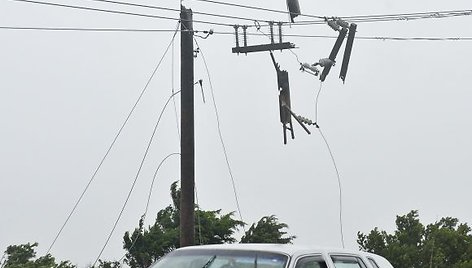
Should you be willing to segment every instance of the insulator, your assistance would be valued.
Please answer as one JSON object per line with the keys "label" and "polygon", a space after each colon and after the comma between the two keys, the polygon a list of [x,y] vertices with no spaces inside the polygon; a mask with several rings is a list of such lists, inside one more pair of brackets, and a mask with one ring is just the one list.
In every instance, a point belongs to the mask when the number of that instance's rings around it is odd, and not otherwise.
{"label": "insulator", "polygon": [[328,20],[326,21],[328,25],[328,26],[332,28],[335,31],[339,31],[340,29],[339,25],[337,24],[335,20]]}
{"label": "insulator", "polygon": [[247,28],[248,28],[245,24],[243,27],[242,25],[243,31],[243,38],[244,46],[247,47]]}
{"label": "insulator", "polygon": [[335,20],[336,24],[345,29],[348,29],[350,26],[351,25],[347,22],[339,18],[338,18]]}
{"label": "insulator", "polygon": [[278,22],[279,36],[279,43],[282,43],[283,41],[283,30],[282,28],[283,24],[282,22]]}
{"label": "insulator", "polygon": [[287,6],[290,16],[291,22],[294,23],[294,18],[301,14],[300,7],[298,0],[287,0],[286,2]]}
{"label": "insulator", "polygon": [[301,64],[301,66],[302,70],[307,69],[311,71],[316,75],[318,75],[320,71],[319,69],[312,65],[307,63],[305,63]]}
{"label": "insulator", "polygon": [[301,122],[308,125],[314,125],[315,123],[311,120],[302,116],[297,116],[297,119]]}
{"label": "insulator", "polygon": [[324,58],[319,60],[319,64],[321,67],[334,66],[335,64],[336,63],[332,60],[328,58]]}
{"label": "insulator", "polygon": [[236,43],[236,47],[239,47],[240,46],[239,41],[239,25],[234,25],[235,33]]}

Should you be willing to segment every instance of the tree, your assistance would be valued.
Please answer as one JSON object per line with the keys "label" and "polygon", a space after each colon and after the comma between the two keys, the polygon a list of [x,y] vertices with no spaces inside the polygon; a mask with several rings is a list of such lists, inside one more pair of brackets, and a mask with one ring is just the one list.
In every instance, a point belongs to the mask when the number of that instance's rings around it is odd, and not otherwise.
{"label": "tree", "polygon": [[396,267],[427,268],[472,268],[472,239],[471,228],[466,224],[460,224],[458,219],[449,217],[443,218],[434,224],[430,224],[425,227],[419,220],[419,216],[418,211],[414,210],[403,216],[397,216],[396,221],[397,230],[392,234],[374,228],[368,235],[358,232],[358,242],[360,249],[381,255],[385,257]]}
{"label": "tree", "polygon": [[[171,195],[173,204],[158,212],[155,223],[147,228],[144,228],[143,217],[139,222],[139,227],[134,230],[132,234],[126,232],[124,236],[124,244],[123,248],[127,251],[125,258],[125,262],[132,268],[143,268],[147,267],[162,256],[180,246],[179,236],[180,232],[179,226],[180,222],[180,189],[175,181],[171,186]],[[211,244],[232,243],[237,242],[233,235],[244,223],[241,221],[234,219],[234,212],[222,215],[221,210],[207,211],[200,210],[197,206],[196,211],[195,224],[196,244]]]}
{"label": "tree", "polygon": [[8,246],[5,252],[6,256],[6,259],[2,267],[3,268],[75,268],[76,266],[71,264],[69,261],[63,261],[59,263],[56,263],[55,258],[50,254],[45,255],[40,257],[36,259],[36,253],[35,249],[38,245],[38,243],[26,243],[28,244],[14,245]]}
{"label": "tree", "polygon": [[[180,190],[176,181],[170,187],[172,200],[172,204],[159,211],[154,224],[144,229],[144,218],[140,219],[138,227],[132,233],[126,232],[124,236],[124,244],[123,248],[127,251],[125,258],[125,262],[132,268],[144,268],[176,248],[180,247],[179,241],[180,231],[179,227],[180,219]],[[195,213],[195,224],[196,244],[215,244],[234,243],[238,242],[234,236],[236,231],[241,227],[245,225],[245,223],[234,218],[234,212],[225,214],[220,210],[211,210],[209,211],[201,210],[197,205]],[[289,226],[284,223],[279,223],[276,217],[273,215],[264,217],[256,224],[253,224],[249,230],[245,235],[244,242],[263,243],[291,243],[295,236],[284,237],[287,233],[281,230]],[[263,232],[268,232],[264,236]]]}
{"label": "tree", "polygon": [[248,231],[246,231],[244,236],[241,239],[241,243],[280,243],[284,244],[291,243],[297,237],[295,236],[282,237],[288,233],[281,230],[288,227],[288,225],[284,223],[279,223],[278,218],[274,215],[270,216],[266,216],[262,218],[256,223],[252,224]]}
{"label": "tree", "polygon": [[[97,268],[121,268],[122,266],[120,262],[116,261],[108,261],[98,260],[99,264],[98,264]],[[95,266],[91,266],[88,268],[95,268]]]}

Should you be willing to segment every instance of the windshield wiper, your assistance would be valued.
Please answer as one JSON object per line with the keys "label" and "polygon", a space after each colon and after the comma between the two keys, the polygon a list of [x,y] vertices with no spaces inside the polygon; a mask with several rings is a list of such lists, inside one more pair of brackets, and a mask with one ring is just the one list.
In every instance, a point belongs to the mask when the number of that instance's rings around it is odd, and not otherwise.
{"label": "windshield wiper", "polygon": [[203,268],[208,268],[213,262],[216,258],[217,256],[215,255],[211,257],[202,267]]}

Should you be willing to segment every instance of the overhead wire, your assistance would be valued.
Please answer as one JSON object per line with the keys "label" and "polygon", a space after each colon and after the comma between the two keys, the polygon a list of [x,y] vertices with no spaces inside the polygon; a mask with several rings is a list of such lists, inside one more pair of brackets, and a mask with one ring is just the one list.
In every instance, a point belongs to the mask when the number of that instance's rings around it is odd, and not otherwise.
{"label": "overhead wire", "polygon": [[[205,68],[209,82],[212,101],[214,109],[217,124],[217,128],[220,141],[222,146],[223,152],[232,184],[233,192],[235,199],[236,204],[238,213],[242,222],[244,222],[244,219],[242,215],[241,208],[238,195],[235,181],[231,166],[229,159],[228,154],[221,130],[221,125],[220,118],[216,101],[214,91],[213,85],[209,69],[204,53],[195,37],[193,42],[195,42],[200,52]],[[242,225],[244,232],[246,231],[244,225]]]}
{"label": "overhead wire", "polygon": [[314,124],[321,136],[325,144],[330,156],[330,158],[334,167],[337,179],[339,195],[338,194],[339,212],[339,223],[341,243],[343,248],[345,248],[344,232],[343,213],[343,200],[342,198],[343,196],[341,178],[339,170],[333,152],[325,135],[321,129],[318,119],[319,112],[318,108],[320,95],[322,91],[323,87],[323,83],[324,82],[320,81],[320,85],[318,91],[316,95],[315,104],[315,120]]}
{"label": "overhead wire", "polygon": [[[275,13],[284,14],[288,14],[288,12],[286,11],[284,11],[272,9],[260,7],[245,5],[237,4],[233,3],[223,2],[211,0],[194,0],[194,1],[211,3],[214,4],[229,6],[235,7],[248,9],[257,10]],[[316,18],[324,18],[324,16],[320,16],[305,14],[300,15],[302,16]]]}
{"label": "overhead wire", "polygon": [[[49,2],[30,0],[9,0],[11,1],[22,2],[34,4],[51,6],[74,9],[92,11],[101,12],[114,14],[127,15],[149,18],[168,20],[179,21],[181,20],[179,18],[163,16],[147,14],[132,12],[113,10],[106,9],[81,6],[61,4]],[[232,27],[233,25],[231,24],[215,22],[206,21],[198,20],[193,20],[194,23],[199,23],[213,25],[224,26],[228,26]]]}
{"label": "overhead wire", "polygon": [[[133,3],[120,1],[104,0],[88,0],[90,1],[97,2],[101,2],[114,4],[128,6],[144,8],[160,10],[177,12],[181,12],[181,10],[180,9],[170,8],[160,6],[150,5],[146,5]],[[212,13],[193,11],[193,14],[198,15],[208,16],[221,18],[230,19],[235,19],[249,21],[254,21],[254,18],[243,17],[239,16],[228,15]]]}
{"label": "overhead wire", "polygon": [[[175,58],[174,43],[172,43],[172,52],[171,50],[172,55],[171,74],[171,84],[172,90],[171,88],[172,95],[175,91],[174,79],[175,75]],[[174,113],[175,115],[177,132],[179,140],[179,146],[181,146],[181,137],[179,123],[179,119],[178,115],[176,102],[175,99],[175,95],[172,100],[173,102]]]}
{"label": "overhead wire", "polygon": [[[87,192],[106,159],[117,141],[122,132],[135,110],[146,91],[149,86],[151,81],[160,67],[164,58],[168,51],[169,45],[166,50],[160,59],[139,95],[133,106],[112,141],[103,157],[101,159],[98,165],[81,194],[68,215],[65,221],[59,230],[48,249],[46,255],[50,253],[51,250],[57,241],[59,237],[75,212],[78,206]],[[171,43],[173,43],[177,32],[175,32],[172,38]],[[179,25],[181,23],[177,23],[177,30]]]}
{"label": "overhead wire", "polygon": [[[374,15],[344,16],[339,17],[352,22],[360,23],[367,22],[407,21],[420,19],[443,18],[463,16],[468,16],[472,15],[472,10],[455,10],[451,11],[439,11],[427,12],[405,13],[392,14]],[[130,12],[79,6],[32,0],[9,0],[14,1],[45,5],[94,11],[118,14],[129,15],[151,18],[171,20],[179,20],[178,18]],[[89,0],[95,2],[100,2],[128,6],[168,11],[177,12],[181,11],[178,9],[160,6],[137,4],[136,3],[108,0]],[[229,3],[210,0],[194,0],[210,3],[257,10],[278,13],[287,14],[287,11],[278,10],[252,6]],[[299,15],[314,18],[318,20],[310,21],[282,22],[291,26],[306,25],[324,24],[330,16],[323,16],[304,14]],[[249,21],[255,21],[255,19],[246,17],[236,16],[194,11],[193,13],[206,16],[218,17],[228,19],[235,19]],[[234,24],[199,20],[193,20],[194,23],[198,23],[223,26],[229,26],[233,28]],[[253,25],[248,25],[248,27],[256,27]]]}
{"label": "overhead wire", "polygon": [[[9,30],[42,31],[59,31],[57,32],[66,31],[91,32],[122,32],[153,33],[157,32],[162,33],[174,32],[176,30],[168,29],[153,29],[119,28],[90,28],[68,27],[32,27],[10,26],[0,26],[0,30]],[[472,37],[405,37],[383,36],[356,36],[356,40],[381,41],[472,41]],[[289,34],[284,34],[285,37],[305,38],[324,39],[336,39],[336,36],[324,35],[311,35]],[[229,32],[215,31],[212,35],[234,35],[234,32]],[[247,33],[248,36],[267,36],[267,34]],[[208,33],[208,31],[193,30],[194,33]]]}
{"label": "overhead wire", "polygon": [[327,138],[326,138],[318,124],[316,124],[316,128],[317,128],[325,144],[330,155],[331,160],[335,169],[336,174],[337,178],[339,194],[339,217],[340,233],[341,243],[343,248],[345,248],[344,234],[343,225],[343,201],[342,196],[343,196],[341,180],[340,173],[332,150],[328,142]]}
{"label": "overhead wire", "polygon": [[114,223],[112,228],[107,238],[105,243],[102,248],[94,263],[92,267],[95,267],[96,263],[100,260],[100,258],[107,246],[120,220],[127,205],[136,185],[138,179],[147,157],[152,143],[154,139],[158,127],[164,112],[167,106],[171,100],[174,95],[180,93],[180,90],[171,95],[166,102],[160,113],[157,121],[153,129],[153,131],[149,140],[143,156],[139,165],[139,167],[135,176],[133,182],[124,202],[122,207],[117,218]]}
{"label": "overhead wire", "polygon": [[[178,155],[180,156],[182,154],[178,153],[170,153],[162,160],[161,161],[158,166],[154,173],[152,181],[150,187],[148,195],[144,212],[140,220],[140,228],[144,223],[145,219],[146,219],[149,207],[152,194],[154,185],[157,177],[157,174],[161,167],[170,157]],[[139,237],[139,234],[134,240],[131,245],[127,250],[130,252],[132,248],[133,249],[136,244]],[[126,256],[126,254],[125,253],[118,261],[118,262],[122,262]]]}
{"label": "overhead wire", "polygon": [[[374,22],[405,20],[421,19],[438,18],[442,18],[462,16],[468,16],[472,15],[472,10],[454,10],[450,11],[443,11],[421,12],[408,13],[386,14],[368,15],[346,16],[336,16],[348,20],[351,22]],[[194,1],[235,7],[269,12],[283,14],[288,14],[288,11],[272,9],[260,7],[218,1],[212,0],[194,0]],[[315,21],[300,21],[292,23],[289,23],[291,26],[299,24],[321,24],[325,23],[326,19],[333,16],[324,16],[308,14],[302,13],[297,16],[319,19]]]}

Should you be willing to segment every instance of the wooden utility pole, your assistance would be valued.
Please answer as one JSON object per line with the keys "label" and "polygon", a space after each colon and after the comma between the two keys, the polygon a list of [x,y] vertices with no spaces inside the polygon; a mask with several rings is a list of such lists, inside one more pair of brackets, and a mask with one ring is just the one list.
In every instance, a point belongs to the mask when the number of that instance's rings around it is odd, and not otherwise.
{"label": "wooden utility pole", "polygon": [[181,6],[181,13],[180,17],[181,21],[181,133],[181,189],[180,212],[180,247],[194,245],[195,221],[194,223],[195,213],[194,214],[195,164],[194,121],[194,59],[192,10]]}

